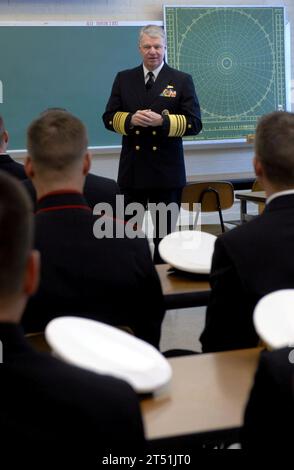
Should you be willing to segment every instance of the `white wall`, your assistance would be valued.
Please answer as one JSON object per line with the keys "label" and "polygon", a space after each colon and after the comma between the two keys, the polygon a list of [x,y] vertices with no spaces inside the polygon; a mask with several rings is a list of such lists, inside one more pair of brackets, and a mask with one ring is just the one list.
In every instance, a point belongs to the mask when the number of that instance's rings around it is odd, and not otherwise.
{"label": "white wall", "polygon": [[[1,21],[56,20],[82,20],[89,19],[130,21],[143,20],[163,20],[162,5],[167,4],[185,5],[189,4],[200,5],[210,4],[215,5],[253,5],[279,5],[286,6],[288,19],[294,26],[294,0],[259,1],[215,0],[208,2],[204,0],[194,1],[185,0],[167,1],[141,0],[66,0],[60,1],[38,0],[0,0],[0,15]],[[211,148],[201,145],[185,151],[187,174],[192,179],[206,179],[210,177],[232,178],[253,176],[251,161],[253,152],[251,146],[245,144],[240,147],[236,146],[216,148]],[[93,171],[116,179],[118,163],[118,151],[110,153],[100,153],[94,156]],[[293,60],[294,49],[294,34],[291,35],[291,54]],[[292,62],[292,77],[293,75],[294,59]]]}

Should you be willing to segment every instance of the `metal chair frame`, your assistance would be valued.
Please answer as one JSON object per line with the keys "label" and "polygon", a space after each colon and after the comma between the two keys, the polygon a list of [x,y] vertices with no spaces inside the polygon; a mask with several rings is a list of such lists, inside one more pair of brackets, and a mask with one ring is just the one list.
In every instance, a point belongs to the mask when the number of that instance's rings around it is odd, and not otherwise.
{"label": "metal chair frame", "polygon": [[[225,231],[225,227],[223,218],[221,201],[219,192],[216,188],[212,187],[214,183],[218,184],[225,183],[228,187],[230,186],[232,193],[232,200],[231,205],[226,205],[225,209],[226,208],[231,207],[234,201],[233,192],[233,187],[230,182],[223,181],[217,181],[213,182],[207,182],[208,186],[201,191],[199,198],[194,202],[202,205],[205,195],[210,193],[214,194],[216,204],[215,209],[206,211],[204,208],[204,212],[216,211],[219,215],[221,229],[223,234]],[[200,210],[197,209],[194,224],[190,228],[196,229],[200,213]],[[186,201],[182,199],[182,203],[188,202],[189,205],[193,201]],[[187,188],[193,184],[187,185]],[[194,183],[195,185],[199,183]]]}

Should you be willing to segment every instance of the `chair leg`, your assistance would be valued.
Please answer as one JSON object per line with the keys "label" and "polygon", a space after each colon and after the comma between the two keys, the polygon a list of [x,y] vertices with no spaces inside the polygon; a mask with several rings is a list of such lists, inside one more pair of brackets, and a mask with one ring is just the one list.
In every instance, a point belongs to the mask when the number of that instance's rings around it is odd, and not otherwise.
{"label": "chair leg", "polygon": [[214,193],[214,194],[216,198],[217,205],[217,209],[219,214],[221,228],[223,234],[225,231],[225,227],[224,225],[222,213],[220,201],[219,194],[217,190],[213,188],[209,187],[209,188],[203,190],[200,196],[200,197],[199,201],[201,205],[205,193]]}
{"label": "chair leg", "polygon": [[225,228],[223,219],[221,207],[219,195],[218,191],[212,188],[208,188],[215,194],[217,203],[217,208],[219,215],[221,228],[223,233],[225,232]]}
{"label": "chair leg", "polygon": [[218,208],[219,215],[221,228],[222,229],[222,233],[226,232],[225,231],[225,229],[222,213],[221,208]]}

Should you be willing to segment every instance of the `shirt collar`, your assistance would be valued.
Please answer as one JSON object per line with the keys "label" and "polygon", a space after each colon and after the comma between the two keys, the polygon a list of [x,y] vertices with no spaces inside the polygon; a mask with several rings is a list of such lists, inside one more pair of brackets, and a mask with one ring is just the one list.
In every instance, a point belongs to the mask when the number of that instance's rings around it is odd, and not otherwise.
{"label": "shirt collar", "polygon": [[61,195],[66,194],[64,195],[73,194],[77,194],[82,196],[82,194],[80,191],[73,189],[59,189],[61,190],[57,190],[51,191],[47,193],[40,197],[37,201],[38,203],[44,199],[42,198],[46,198],[52,196]]}
{"label": "shirt collar", "polygon": [[266,201],[266,204],[268,204],[273,200],[281,196],[292,195],[294,194],[294,189],[288,189],[290,190],[285,190],[277,192],[268,197]]}
{"label": "shirt collar", "polygon": [[84,197],[80,192],[73,190],[72,191],[68,190],[60,190],[51,192],[43,196],[37,201],[36,210],[35,214],[39,214],[39,213],[56,211],[68,209],[83,209],[91,212],[91,209],[88,205]]}
{"label": "shirt collar", "polygon": [[[163,61],[160,66],[159,66],[154,70],[152,71],[154,75],[154,82],[157,79],[158,75],[160,72],[164,64],[164,61]],[[145,66],[143,62],[143,66],[145,82],[148,80],[149,76],[147,75],[149,71]]]}

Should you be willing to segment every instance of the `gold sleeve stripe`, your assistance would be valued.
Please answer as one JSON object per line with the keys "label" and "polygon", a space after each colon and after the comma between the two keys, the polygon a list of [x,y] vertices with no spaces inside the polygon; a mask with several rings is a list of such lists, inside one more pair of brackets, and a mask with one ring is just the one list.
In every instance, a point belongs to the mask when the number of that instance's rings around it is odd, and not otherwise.
{"label": "gold sleeve stripe", "polygon": [[175,115],[170,115],[169,113],[168,117],[170,122],[169,134],[168,135],[169,137],[173,137],[175,136],[176,128],[176,124],[177,120]]}
{"label": "gold sleeve stripe", "polygon": [[183,132],[183,116],[179,115],[177,116],[178,120],[178,127],[177,136],[181,136],[183,135],[182,130]]}
{"label": "gold sleeve stripe", "polygon": [[116,132],[121,134],[120,121],[122,113],[123,112],[116,112],[113,118],[113,127]]}
{"label": "gold sleeve stripe", "polygon": [[185,116],[183,115],[178,116],[181,118],[182,123],[182,127],[181,131],[180,136],[183,136],[185,134],[187,126],[187,120]]}
{"label": "gold sleeve stripe", "polygon": [[125,122],[127,117],[129,113],[127,112],[116,112],[113,118],[113,127],[116,132],[124,135],[128,135],[127,134],[125,130]]}
{"label": "gold sleeve stripe", "polygon": [[187,122],[186,117],[183,115],[170,115],[172,114],[168,115],[170,122],[170,128],[168,136],[171,137],[180,137],[184,135],[186,130]]}

